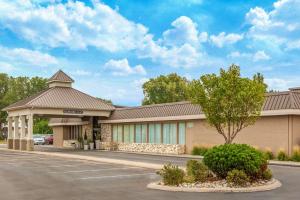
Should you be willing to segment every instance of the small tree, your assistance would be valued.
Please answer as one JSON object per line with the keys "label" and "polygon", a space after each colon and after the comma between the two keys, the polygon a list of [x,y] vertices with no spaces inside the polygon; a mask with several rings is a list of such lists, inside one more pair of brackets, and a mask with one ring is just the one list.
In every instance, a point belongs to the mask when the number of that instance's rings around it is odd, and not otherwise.
{"label": "small tree", "polygon": [[266,86],[263,82],[263,78],[261,74],[254,75],[253,79],[243,78],[240,75],[240,67],[232,64],[227,71],[223,69],[220,70],[220,75],[212,74],[204,75],[198,80],[194,80],[190,85],[190,97],[192,102],[200,105],[204,113],[209,124],[216,128],[219,134],[223,136],[227,144],[231,143],[239,132],[244,128],[254,123],[260,115],[262,106],[264,102],[264,97],[266,90]]}

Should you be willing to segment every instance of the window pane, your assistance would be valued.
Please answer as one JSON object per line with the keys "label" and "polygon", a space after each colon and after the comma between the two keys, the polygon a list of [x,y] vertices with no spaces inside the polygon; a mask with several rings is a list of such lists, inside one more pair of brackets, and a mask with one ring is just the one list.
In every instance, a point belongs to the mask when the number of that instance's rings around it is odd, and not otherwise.
{"label": "window pane", "polygon": [[170,124],[163,124],[163,143],[165,144],[169,144],[170,142]]}
{"label": "window pane", "polygon": [[134,143],[134,125],[130,125],[130,137],[129,135],[130,139],[129,142],[132,143]]}
{"label": "window pane", "polygon": [[155,143],[155,124],[149,124],[149,143]]}
{"label": "window pane", "polygon": [[129,125],[124,125],[124,143],[129,143],[130,142],[130,138],[128,137],[130,137],[129,132]]}
{"label": "window pane", "polygon": [[173,123],[171,124],[170,125],[170,144],[177,144],[177,124]]}
{"label": "window pane", "polygon": [[161,143],[161,124],[155,124],[155,139],[154,143],[159,143],[157,144]]}
{"label": "window pane", "polygon": [[185,123],[183,122],[184,123],[179,123],[179,144],[185,145]]}
{"label": "window pane", "polygon": [[123,140],[122,135],[122,125],[118,125],[118,136],[117,141],[119,142],[123,142],[123,141],[122,138]]}
{"label": "window pane", "polygon": [[141,137],[141,125],[136,125],[136,143],[141,143],[142,142]]}
{"label": "window pane", "polygon": [[142,143],[147,143],[147,126],[148,125],[144,124],[142,126]]}
{"label": "window pane", "polygon": [[117,136],[118,133],[117,132],[118,128],[117,130],[117,125],[113,125],[113,142],[117,142],[118,140],[117,141],[118,135]]}

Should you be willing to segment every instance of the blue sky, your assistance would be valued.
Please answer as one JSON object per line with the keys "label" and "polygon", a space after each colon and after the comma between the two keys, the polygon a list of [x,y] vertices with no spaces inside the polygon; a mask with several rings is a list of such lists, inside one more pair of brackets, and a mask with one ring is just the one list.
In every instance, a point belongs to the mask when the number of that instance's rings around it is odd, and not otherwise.
{"label": "blue sky", "polygon": [[76,80],[74,87],[95,96],[110,99],[116,104],[129,105],[139,105],[143,97],[141,85],[150,78],[160,75],[175,72],[190,79],[197,78],[203,74],[217,72],[220,67],[228,67],[232,62],[241,66],[243,76],[251,77],[254,73],[259,72],[263,74],[270,89],[283,90],[300,85],[300,0],[246,0],[242,1],[232,0],[223,1],[219,0],[101,0],[74,1],[60,0],[26,0],[14,1],[0,0],[0,72],[4,72],[14,76],[36,76],[49,77],[60,68],[69,74]]}

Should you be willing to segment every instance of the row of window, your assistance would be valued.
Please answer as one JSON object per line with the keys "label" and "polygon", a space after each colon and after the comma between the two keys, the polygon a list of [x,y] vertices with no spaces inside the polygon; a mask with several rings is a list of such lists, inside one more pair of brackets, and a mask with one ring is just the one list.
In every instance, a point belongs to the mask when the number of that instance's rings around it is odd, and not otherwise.
{"label": "row of window", "polygon": [[140,124],[127,124],[123,125],[121,124],[113,125],[113,142],[136,143],[154,143],[161,144],[159,143],[168,144],[185,144],[185,122],[180,122],[178,123],[166,123],[160,124],[162,123]]}

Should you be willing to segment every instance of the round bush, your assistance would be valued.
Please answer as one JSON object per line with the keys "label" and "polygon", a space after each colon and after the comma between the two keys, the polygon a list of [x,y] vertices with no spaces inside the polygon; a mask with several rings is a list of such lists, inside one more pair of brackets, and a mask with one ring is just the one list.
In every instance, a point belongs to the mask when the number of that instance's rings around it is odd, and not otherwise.
{"label": "round bush", "polygon": [[269,169],[265,170],[262,174],[262,179],[267,180],[271,180],[273,176],[272,171]]}
{"label": "round bush", "polygon": [[243,170],[247,175],[253,179],[257,179],[263,171],[267,169],[267,161],[264,155],[259,151],[248,145],[244,144],[227,144],[223,145],[217,146],[208,151],[205,155],[203,160],[205,165],[220,178],[225,178],[229,172],[235,169],[239,170]]}
{"label": "round bush", "polygon": [[164,165],[164,166],[161,170],[157,172],[162,178],[162,180],[165,185],[175,185],[177,186],[183,183],[184,181],[184,175],[185,175],[184,171],[177,166],[171,165],[170,163],[166,165]]}
{"label": "round bush", "polygon": [[189,160],[187,163],[186,167],[187,171],[187,175],[193,178],[195,182],[203,182],[207,181],[207,180],[209,176],[209,171],[207,166],[203,163],[199,161],[195,160]]}
{"label": "round bush", "polygon": [[279,151],[277,157],[278,160],[281,161],[288,161],[289,159],[288,155],[283,151]]}
{"label": "round bush", "polygon": [[239,186],[240,187],[244,187],[248,185],[250,181],[250,180],[246,173],[242,170],[235,170],[237,169],[230,171],[227,176],[226,179],[227,182],[230,186],[235,187]]}

